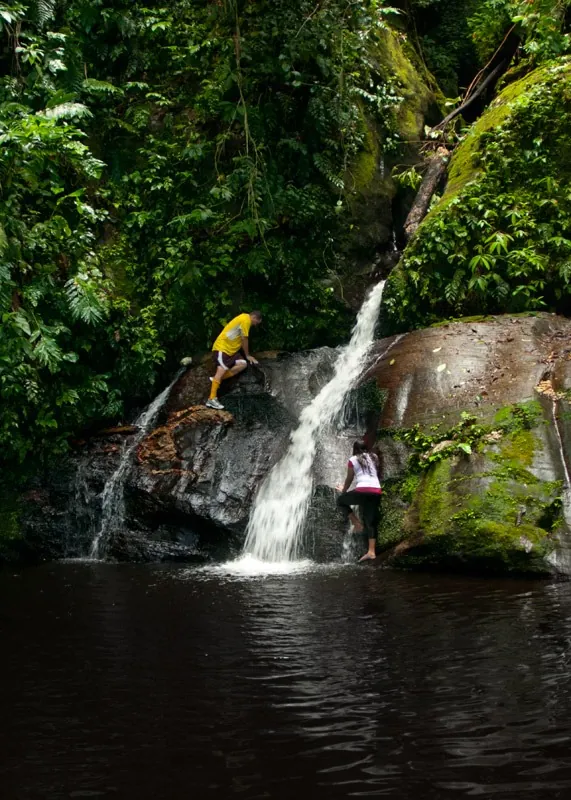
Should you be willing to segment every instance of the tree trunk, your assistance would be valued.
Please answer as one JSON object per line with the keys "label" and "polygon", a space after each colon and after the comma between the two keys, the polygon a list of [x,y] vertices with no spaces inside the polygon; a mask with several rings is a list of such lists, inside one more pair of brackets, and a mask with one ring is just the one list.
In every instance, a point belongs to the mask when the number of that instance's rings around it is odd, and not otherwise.
{"label": "tree trunk", "polygon": [[429,165],[410,211],[404,225],[404,232],[407,243],[412,238],[427,212],[430,201],[445,171],[449,156],[449,152],[447,148],[439,146],[438,150],[429,157]]}

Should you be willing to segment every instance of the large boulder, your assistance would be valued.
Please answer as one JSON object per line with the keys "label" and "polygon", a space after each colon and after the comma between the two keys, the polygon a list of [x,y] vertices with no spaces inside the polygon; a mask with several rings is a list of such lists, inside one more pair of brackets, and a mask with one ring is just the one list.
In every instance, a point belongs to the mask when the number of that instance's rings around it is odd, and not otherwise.
{"label": "large boulder", "polygon": [[[540,313],[530,317],[500,317],[487,320],[452,323],[408,334],[393,345],[389,359],[382,359],[370,372],[387,395],[380,421],[379,448],[393,459],[386,476],[385,517],[380,536],[394,565],[410,567],[452,568],[458,570],[533,573],[570,572],[568,549],[570,539],[568,494],[570,437],[568,403],[571,369],[571,320]],[[399,444],[401,459],[394,465],[394,450]],[[377,343],[377,353],[383,352],[385,342]]]}
{"label": "large boulder", "polygon": [[[211,543],[236,553],[243,542],[253,500],[260,483],[287,448],[290,434],[302,410],[331,378],[336,352],[328,347],[318,350],[293,355],[270,353],[260,357],[260,364],[239,377],[223,383],[219,396],[226,408],[219,412],[203,407],[202,402],[208,391],[211,368],[209,359],[187,371],[174,387],[166,406],[164,423],[147,435],[137,449],[136,461],[126,484],[127,512],[125,529],[110,551],[123,558],[130,551],[126,544],[130,536],[134,536],[141,551],[141,531],[154,529],[158,519],[167,520],[174,515],[185,518],[198,533],[205,550]],[[335,511],[334,488],[341,478],[350,446],[346,438],[357,422],[354,418],[345,422],[344,431],[331,431],[325,435],[318,452],[314,481],[316,490],[307,533],[306,549],[311,555],[326,559],[341,554],[342,525]],[[337,530],[336,543],[330,544],[330,536]]]}

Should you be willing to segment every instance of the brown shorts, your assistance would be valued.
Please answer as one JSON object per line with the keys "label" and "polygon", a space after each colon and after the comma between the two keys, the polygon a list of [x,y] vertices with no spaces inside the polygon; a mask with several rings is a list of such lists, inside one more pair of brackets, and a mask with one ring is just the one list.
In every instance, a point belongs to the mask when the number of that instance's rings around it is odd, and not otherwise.
{"label": "brown shorts", "polygon": [[213,357],[216,368],[221,366],[230,369],[238,363],[247,363],[246,358],[241,350],[231,356],[221,351],[213,351]]}

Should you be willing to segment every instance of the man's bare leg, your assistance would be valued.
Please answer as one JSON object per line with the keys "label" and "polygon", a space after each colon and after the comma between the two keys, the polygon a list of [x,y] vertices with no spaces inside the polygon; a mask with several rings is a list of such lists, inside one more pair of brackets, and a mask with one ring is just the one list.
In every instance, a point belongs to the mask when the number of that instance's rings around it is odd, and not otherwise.
{"label": "man's bare leg", "polygon": [[237,375],[246,369],[247,362],[239,360],[241,361],[236,362],[235,366],[228,370],[220,380],[226,380]]}

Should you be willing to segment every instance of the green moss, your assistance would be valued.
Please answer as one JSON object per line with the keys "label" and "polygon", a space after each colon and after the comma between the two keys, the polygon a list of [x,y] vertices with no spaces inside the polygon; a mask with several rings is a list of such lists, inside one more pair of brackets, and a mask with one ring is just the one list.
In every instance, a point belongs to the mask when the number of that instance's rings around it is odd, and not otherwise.
{"label": "green moss", "polygon": [[397,111],[397,130],[404,141],[413,142],[418,140],[422,131],[426,113],[429,107],[435,100],[435,96],[423,78],[420,72],[407,56],[398,37],[394,32],[387,29],[383,32],[381,46],[377,54],[381,68],[387,77],[394,80],[403,99]]}
{"label": "green moss", "polygon": [[390,479],[382,483],[384,491],[381,505],[382,515],[377,538],[379,547],[384,550],[401,542],[411,532],[410,515],[410,508],[422,480],[421,475],[409,473],[398,479]]}
{"label": "green moss", "polygon": [[456,323],[460,322],[467,323],[474,323],[494,321],[494,317],[490,315],[472,315],[474,316],[460,317],[456,317],[445,320],[438,322],[434,323],[429,327],[436,328],[446,326],[452,323]]}
{"label": "green moss", "polygon": [[397,503],[391,498],[383,497],[381,508],[382,514],[377,539],[378,546],[382,551],[394,546],[404,539],[406,535],[404,522],[406,514],[406,507]]}
{"label": "green moss", "polygon": [[513,418],[513,408],[510,404],[510,406],[503,407],[498,410],[495,415],[494,420],[495,425],[503,426],[508,424]]}
{"label": "green moss", "polygon": [[523,403],[518,403],[501,408],[496,412],[493,423],[507,431],[512,431],[529,430],[533,427],[538,425],[542,417],[542,408],[540,403],[534,400]]}
{"label": "green moss", "polygon": [[[506,432],[498,443],[488,444],[481,438],[478,454],[467,459],[451,456],[431,465],[423,480],[416,484],[408,477],[399,483],[399,496],[403,498],[405,485],[409,484],[409,497],[413,495],[412,509],[418,511],[418,528],[422,535],[421,542],[394,561],[396,565],[406,567],[430,567],[525,573],[547,573],[550,569],[544,557],[553,549],[553,534],[561,516],[560,482],[542,481],[530,471],[541,441],[530,427],[539,423],[540,406],[534,401],[500,409],[496,416],[496,424]],[[406,515],[400,521],[401,539],[406,528]],[[481,427],[483,437],[489,428]]]}
{"label": "green moss", "polygon": [[372,182],[378,169],[378,162],[376,154],[364,150],[359,153],[354,162],[351,169],[351,175],[353,183],[353,190],[356,192],[363,192]]}
{"label": "green moss", "polygon": [[399,496],[404,502],[411,503],[413,500],[421,482],[421,476],[416,474],[409,474],[403,479],[400,486]]}
{"label": "green moss", "polygon": [[466,526],[462,532],[457,533],[455,539],[456,545],[463,558],[486,563],[492,568],[518,571],[547,572],[546,568],[539,560],[550,551],[551,547],[544,530],[531,524],[523,524],[517,525],[489,519],[474,521],[471,526]]}
{"label": "green moss", "polygon": [[436,206],[434,211],[443,209],[468,183],[476,180],[481,170],[480,156],[482,144],[482,134],[492,129],[499,127],[509,115],[510,109],[508,105],[501,104],[489,108],[487,112],[481,117],[456,151],[451,161],[446,189],[441,203]]}
{"label": "green moss", "polygon": [[452,504],[449,492],[449,484],[451,476],[451,461],[447,459],[439,462],[432,467],[426,475],[418,493],[418,508],[420,528],[426,536],[435,536],[444,534],[448,526],[448,522],[452,512]]}
{"label": "green moss", "polygon": [[[561,482],[543,480],[531,471],[544,442],[535,429],[544,422],[541,404],[534,400],[500,408],[491,424],[486,424],[474,415],[463,412],[458,423],[444,431],[435,430],[435,426],[425,433],[417,425],[410,430],[382,431],[404,442],[413,449],[405,474],[385,482],[385,502],[389,511],[380,528],[379,542],[384,548],[406,539],[415,543],[393,560],[396,566],[460,569],[464,570],[547,574],[551,569],[546,557],[553,549],[555,535],[561,520]],[[432,455],[433,461],[419,456],[431,452],[435,443],[447,439],[471,444],[471,455],[443,451]],[[490,431],[502,430],[501,438],[489,438]]]}
{"label": "green moss", "polygon": [[[365,140],[362,148],[352,163],[345,179],[347,187],[356,194],[361,194],[366,192],[379,176],[380,146],[378,134],[368,119],[363,107],[359,104],[361,111],[361,123],[365,130]],[[390,188],[393,194],[395,189]]]}
{"label": "green moss", "polygon": [[526,430],[522,430],[510,435],[503,440],[500,450],[500,458],[503,463],[504,461],[520,463],[527,467],[532,465],[536,442],[536,438],[532,431]]}

